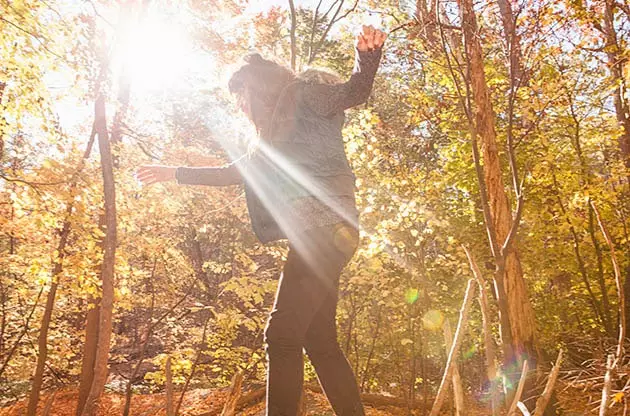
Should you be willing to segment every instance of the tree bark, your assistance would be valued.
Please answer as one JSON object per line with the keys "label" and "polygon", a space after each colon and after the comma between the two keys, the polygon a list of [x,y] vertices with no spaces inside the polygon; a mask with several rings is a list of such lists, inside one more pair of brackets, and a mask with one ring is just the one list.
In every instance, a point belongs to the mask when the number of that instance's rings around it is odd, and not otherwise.
{"label": "tree bark", "polygon": [[[475,111],[476,129],[482,141],[483,169],[494,238],[500,248],[504,244],[513,230],[512,210],[506,194],[502,176],[502,170],[499,157],[495,127],[495,116],[487,88],[480,40],[472,0],[459,0],[465,46],[468,55],[473,99],[476,107]],[[520,363],[526,358],[531,361],[536,356],[535,319],[525,284],[516,242],[511,243],[512,248],[505,253],[495,253],[495,258],[504,256],[504,265],[496,265],[504,268],[503,276],[497,276],[495,280],[504,287],[509,318],[511,340],[514,351]]]}
{"label": "tree bark", "polygon": [[601,399],[599,411],[599,416],[605,416],[608,407],[608,403],[610,395],[612,382],[612,377],[615,365],[615,359],[613,354],[609,354],[607,358],[606,372],[604,379],[604,386],[603,386]]}
{"label": "tree bark", "polygon": [[81,414],[85,416],[92,416],[96,414],[99,402],[106,383],[108,372],[108,361],[112,328],[113,301],[114,291],[114,275],[116,240],[116,212],[115,185],[113,173],[113,163],[106,121],[105,98],[101,92],[98,97],[95,104],[95,128],[97,133],[100,153],[104,188],[105,219],[106,231],[104,241],[103,261],[101,267],[101,273],[102,291],[100,308],[98,342],[94,368],[94,377],[85,406]]}
{"label": "tree bark", "polygon": [[516,19],[513,11],[511,2],[508,0],[499,0],[497,1],[502,19],[508,51],[508,55],[510,64],[510,74],[516,85],[522,85],[523,81],[522,77],[523,75],[520,59],[521,57],[520,38],[516,31]]}
{"label": "tree bark", "polygon": [[88,302],[88,309],[86,321],[85,337],[84,350],[83,354],[80,380],[78,402],[76,415],[80,416],[87,400],[94,377],[94,367],[98,342],[99,326],[99,308],[98,299],[90,296]]}
{"label": "tree bark", "polygon": [[166,365],[165,369],[166,377],[166,412],[167,416],[174,416],[173,401],[174,397],[173,392],[173,386],[171,364],[171,358],[169,354],[166,360]]}
{"label": "tree bark", "polygon": [[[464,416],[466,412],[464,409],[464,395],[462,381],[457,362],[453,363],[452,382],[455,412],[455,416]],[[446,347],[447,351],[450,351],[453,341],[451,328],[448,318],[444,323],[443,327]]]}
{"label": "tree bark", "polygon": [[[0,161],[1,163],[4,153],[4,139],[5,131],[7,123],[6,118],[2,115],[0,118]],[[3,108],[2,104],[2,100],[6,86],[6,83],[0,81],[0,109]],[[0,111],[0,113],[4,115],[4,111]]]}
{"label": "tree bark", "polygon": [[[620,4],[612,0],[604,0],[604,16],[602,29],[606,42],[606,53],[610,72],[615,88],[613,94],[613,99],[617,121],[622,130],[618,138],[618,143],[622,162],[626,169],[625,178],[626,182],[622,190],[622,197],[625,201],[620,208],[623,217],[625,217],[624,212],[630,212],[630,103],[627,98],[628,92],[623,70],[628,61],[628,55],[620,44],[614,23],[616,9]],[[625,316],[630,317],[630,291],[626,291],[624,302],[627,309],[623,311]],[[630,265],[626,269],[626,281],[630,280]],[[630,251],[630,240],[625,245],[625,250]]]}
{"label": "tree bark", "polygon": [[[626,99],[625,79],[623,75],[623,68],[628,59],[620,46],[614,25],[615,17],[615,1],[611,0],[604,0],[604,23],[603,27],[606,40],[606,48],[605,48],[611,75],[616,86],[613,95],[616,116],[619,124],[623,129],[619,137],[619,146],[621,154],[625,167],[630,169],[630,107]],[[627,172],[627,179],[630,180],[630,172]]]}

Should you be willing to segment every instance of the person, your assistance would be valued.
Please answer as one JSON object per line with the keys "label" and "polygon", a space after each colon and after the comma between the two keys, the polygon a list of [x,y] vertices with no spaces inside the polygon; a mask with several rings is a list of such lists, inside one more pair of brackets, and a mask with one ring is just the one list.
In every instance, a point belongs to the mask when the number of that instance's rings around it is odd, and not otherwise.
{"label": "person", "polygon": [[287,68],[254,53],[245,57],[245,63],[229,80],[229,89],[235,95],[241,109],[253,123],[260,138],[258,146],[249,156],[222,167],[182,167],[151,165],[139,167],[138,178],[145,184],[175,180],[180,184],[222,186],[244,184],[248,210],[254,232],[263,243],[288,238],[289,250],[280,279],[275,301],[265,329],[265,339],[268,362],[267,385],[267,416],[292,416],[297,414],[303,383],[303,349],[309,356],[324,392],[337,416],[364,415],[356,378],[337,341],[336,312],[340,274],[357,249],[359,239],[357,210],[354,197],[355,179],[345,153],[342,137],[345,110],[365,102],[370,94],[386,37],[385,33],[370,26],[363,26],[355,41],[355,69],[347,81],[340,83],[334,75],[312,69],[299,77]]}

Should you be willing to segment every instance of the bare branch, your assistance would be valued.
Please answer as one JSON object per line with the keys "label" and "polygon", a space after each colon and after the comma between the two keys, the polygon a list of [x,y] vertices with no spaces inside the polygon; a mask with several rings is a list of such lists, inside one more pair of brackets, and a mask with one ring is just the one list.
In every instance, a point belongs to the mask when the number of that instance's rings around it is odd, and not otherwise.
{"label": "bare branch", "polygon": [[429,416],[436,416],[440,413],[441,407],[445,398],[448,385],[452,375],[453,369],[462,340],[465,326],[467,322],[471,301],[474,295],[476,285],[473,279],[469,279],[461,309],[458,323],[451,348],[448,356],[445,370],[442,378],[441,383]]}
{"label": "bare branch", "polygon": [[509,416],[514,416],[519,402],[523,392],[525,383],[527,377],[528,371],[528,363],[526,359],[523,363],[523,366],[519,382],[514,398],[510,407],[507,414]]}
{"label": "bare branch", "polygon": [[562,361],[563,352],[564,351],[560,350],[557,359],[546,384],[543,392],[537,401],[535,409],[534,416],[543,416],[545,410],[548,404],[556,382],[558,376]]}
{"label": "bare branch", "polygon": [[619,330],[619,334],[616,355],[616,361],[620,360],[623,356],[626,331],[625,300],[624,287],[618,262],[616,257],[615,248],[610,235],[605,225],[602,220],[600,213],[594,202],[590,200],[590,204],[595,212],[597,220],[603,235],[609,248],[614,272],[618,295]]}
{"label": "bare branch", "polygon": [[483,331],[486,362],[486,374],[491,391],[490,392],[492,416],[498,415],[500,403],[496,370],[496,346],[492,334],[490,311],[489,303],[485,285],[485,280],[476,262],[467,247],[462,245],[463,248],[469,261],[470,267],[479,286],[480,293],[478,299],[482,315],[482,325]]}

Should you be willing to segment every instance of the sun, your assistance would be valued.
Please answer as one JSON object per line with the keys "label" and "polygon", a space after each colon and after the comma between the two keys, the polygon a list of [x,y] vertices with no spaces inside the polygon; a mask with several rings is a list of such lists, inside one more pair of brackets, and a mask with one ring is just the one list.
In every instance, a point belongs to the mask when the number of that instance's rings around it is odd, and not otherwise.
{"label": "sun", "polygon": [[127,33],[122,42],[121,64],[129,80],[135,93],[152,92],[175,87],[185,74],[199,64],[195,49],[194,43],[182,24],[164,15],[149,14],[142,22]]}

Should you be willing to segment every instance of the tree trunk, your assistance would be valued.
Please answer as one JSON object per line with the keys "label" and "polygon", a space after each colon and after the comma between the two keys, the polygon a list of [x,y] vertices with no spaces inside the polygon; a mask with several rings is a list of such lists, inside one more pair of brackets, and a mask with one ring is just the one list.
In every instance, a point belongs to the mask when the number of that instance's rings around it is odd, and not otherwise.
{"label": "tree trunk", "polygon": [[511,2],[508,0],[499,0],[497,1],[502,19],[510,64],[510,71],[511,77],[514,82],[512,87],[518,87],[524,83],[522,67],[520,61],[521,56],[520,39],[516,31],[516,24]]}
{"label": "tree trunk", "polygon": [[88,308],[86,324],[84,349],[80,379],[78,403],[76,414],[80,416],[87,400],[94,377],[94,367],[97,347],[98,343],[99,325],[99,310],[98,299],[94,298],[91,295],[88,301]]}
{"label": "tree trunk", "polygon": [[166,377],[166,382],[165,386],[166,394],[166,412],[167,416],[174,416],[174,410],[173,406],[174,402],[172,374],[171,365],[171,358],[169,354],[166,360],[166,365],[165,369]]}
{"label": "tree trunk", "polygon": [[476,284],[472,278],[468,283],[460,311],[458,323],[452,344],[447,357],[446,367],[429,416],[437,416],[440,412],[446,393],[448,384],[451,380],[452,375],[463,336],[464,331],[467,323],[470,307],[475,290]]}
{"label": "tree trunk", "polygon": [[[1,163],[4,153],[4,135],[6,127],[7,122],[5,116],[0,116],[0,161]],[[0,82],[0,109],[2,109],[2,100],[6,86],[5,82]],[[4,114],[4,111],[0,111],[1,114]]]}
{"label": "tree trunk", "polygon": [[[71,217],[74,207],[74,194],[76,190],[78,181],[77,176],[75,176],[70,185],[70,199],[67,205],[66,209],[64,222],[59,233],[60,238],[56,249],[57,257],[54,261],[53,269],[51,275],[51,286],[48,293],[44,314],[42,318],[38,340],[38,354],[35,373],[33,378],[27,411],[27,416],[34,416],[36,412],[43,381],[43,374],[45,369],[48,351],[47,338],[53,311],[56,294],[59,282],[59,277],[63,269],[63,262],[66,252],[66,247],[71,229]],[[83,168],[86,160],[90,154],[94,139],[94,134],[91,134],[86,150],[76,172],[80,172]]]}
{"label": "tree trunk", "polygon": [[[486,84],[482,52],[472,0],[459,0],[462,19],[462,27],[469,63],[473,97],[476,108],[475,115],[477,132],[482,139],[483,170],[495,241],[501,247],[507,239],[513,224],[512,211],[504,187],[495,131],[495,116]],[[503,276],[497,276],[502,282],[505,292],[510,324],[511,342],[520,364],[525,358],[531,362],[536,356],[535,323],[533,311],[528,297],[516,244],[512,242],[512,249],[506,252]]]}
{"label": "tree trunk", "polygon": [[99,402],[105,386],[108,372],[108,360],[112,328],[112,322],[114,287],[114,274],[116,239],[116,207],[112,157],[106,121],[105,98],[103,94],[99,94],[95,104],[95,128],[97,133],[100,153],[104,188],[105,221],[106,229],[103,257],[101,268],[102,293],[101,298],[97,351],[94,368],[94,376],[89,395],[82,413],[83,416],[92,416],[96,414]]}
{"label": "tree trunk", "polygon": [[480,307],[482,318],[482,326],[484,342],[485,364],[485,369],[487,378],[486,382],[490,390],[490,398],[491,412],[493,416],[499,415],[499,405],[500,401],[498,387],[498,381],[496,367],[496,352],[495,343],[492,335],[492,331],[489,302],[486,291],[485,280],[476,262],[467,248],[463,246],[467,256],[473,274],[479,286],[479,295],[478,300]]}
{"label": "tree trunk", "polygon": [[[54,265],[51,278],[51,285],[48,294],[44,314],[42,318],[38,340],[38,353],[35,373],[32,382],[27,411],[27,416],[35,416],[36,414],[40,394],[43,381],[43,376],[46,364],[48,349],[47,338],[51,320],[59,281],[58,280],[63,267],[63,258],[65,254],[65,249],[70,229],[70,221],[67,216],[60,234],[60,239],[57,249],[59,253]],[[71,203],[68,209],[72,209]]]}
{"label": "tree trunk", "polygon": [[[604,34],[606,38],[606,52],[609,66],[615,87],[613,95],[616,116],[619,124],[623,129],[619,137],[619,145],[621,156],[626,168],[630,169],[630,114],[629,105],[626,99],[625,79],[623,75],[623,69],[627,59],[622,50],[618,42],[616,30],[614,26],[615,16],[615,2],[612,0],[605,0],[604,21]],[[630,180],[630,172],[627,172],[627,179]]]}
{"label": "tree trunk", "polygon": [[296,70],[296,56],[297,52],[296,37],[296,30],[297,22],[295,5],[293,0],[289,0],[290,15],[291,19],[290,36],[290,50],[291,54],[290,59],[291,70],[294,71]]}
{"label": "tree trunk", "polygon": [[[618,139],[621,160],[626,169],[625,182],[622,192],[622,196],[625,200],[621,205],[620,210],[626,213],[630,211],[630,105],[627,98],[628,92],[626,86],[626,80],[623,73],[623,69],[628,61],[628,56],[620,45],[614,24],[615,20],[615,10],[618,6],[616,5],[614,0],[604,0],[605,5],[604,12],[604,24],[602,28],[603,33],[606,39],[606,53],[608,60],[608,64],[615,88],[613,94],[613,99],[617,121],[621,129],[621,133]],[[625,316],[630,317],[630,292],[625,290],[625,297],[624,302],[627,309],[623,312]],[[630,280],[630,265],[626,270],[626,281]],[[626,245],[625,249],[630,252],[630,240]]]}
{"label": "tree trunk", "polygon": [[[453,394],[455,409],[455,416],[463,416],[466,412],[464,409],[464,394],[461,376],[459,370],[458,362],[453,363],[452,380]],[[447,353],[449,350],[450,352],[453,340],[450,324],[448,319],[444,321],[443,328]]]}

